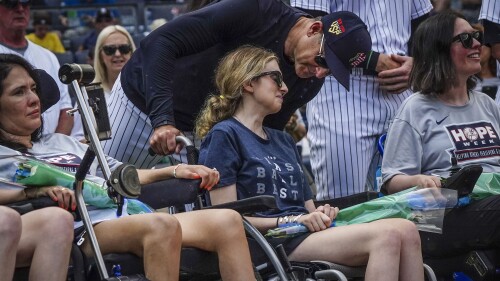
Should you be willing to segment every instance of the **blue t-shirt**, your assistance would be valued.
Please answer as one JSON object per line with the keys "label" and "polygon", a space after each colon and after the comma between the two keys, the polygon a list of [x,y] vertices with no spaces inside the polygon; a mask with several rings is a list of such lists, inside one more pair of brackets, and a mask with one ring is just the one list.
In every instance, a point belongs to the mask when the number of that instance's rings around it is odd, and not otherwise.
{"label": "blue t-shirt", "polygon": [[294,142],[290,135],[282,131],[264,127],[268,140],[264,140],[232,117],[215,125],[203,141],[200,150],[199,164],[217,168],[221,176],[219,186],[228,186],[236,183],[238,200],[261,195],[273,195],[276,199],[278,210],[261,213],[260,216],[276,217],[287,214],[309,213],[304,206],[305,201],[312,199],[312,193],[308,185],[303,172],[299,155]]}

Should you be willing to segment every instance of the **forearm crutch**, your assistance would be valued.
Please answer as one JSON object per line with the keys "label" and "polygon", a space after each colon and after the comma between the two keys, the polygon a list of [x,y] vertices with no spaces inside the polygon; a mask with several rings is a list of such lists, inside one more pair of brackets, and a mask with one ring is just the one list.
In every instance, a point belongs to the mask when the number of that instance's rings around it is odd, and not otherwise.
{"label": "forearm crutch", "polygon": [[[71,84],[75,90],[78,107],[82,120],[89,146],[75,175],[74,189],[79,211],[93,249],[96,262],[102,280],[119,280],[109,276],[101,253],[83,197],[84,180],[96,156],[106,181],[108,194],[113,201],[118,205],[117,216],[121,216],[125,197],[130,198],[137,198],[140,194],[141,187],[139,181],[137,171],[134,166],[127,164],[122,164],[118,168],[111,172],[102,148],[100,144],[100,140],[109,138],[111,135],[106,102],[102,88],[97,84],[89,84],[94,80],[95,72],[92,66],[84,64],[65,64],[59,70],[59,78],[63,84]],[[138,276],[129,278],[128,280],[137,280],[144,277]],[[87,89],[91,89],[93,96],[89,96]]]}

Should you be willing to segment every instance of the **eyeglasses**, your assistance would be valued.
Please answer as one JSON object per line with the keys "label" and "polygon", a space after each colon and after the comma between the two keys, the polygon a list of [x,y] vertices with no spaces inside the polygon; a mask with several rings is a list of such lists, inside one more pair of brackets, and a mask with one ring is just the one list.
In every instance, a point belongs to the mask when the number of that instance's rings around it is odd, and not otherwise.
{"label": "eyeglasses", "polygon": [[267,72],[264,72],[257,75],[252,78],[253,79],[257,79],[264,76],[269,75],[272,80],[276,83],[279,88],[281,88],[283,84],[283,77],[281,72],[279,71],[271,71]]}
{"label": "eyeglasses", "polygon": [[323,33],[321,40],[320,49],[318,55],[316,55],[314,59],[315,61],[318,65],[319,66],[323,68],[329,69],[329,68],[325,59],[324,54],[323,46],[324,42],[324,35]]}
{"label": "eyeglasses", "polygon": [[120,53],[124,55],[129,54],[132,50],[132,46],[128,44],[123,44],[119,45],[106,45],[102,46],[102,49],[105,55],[110,56],[114,55],[116,52],[116,50],[119,50]]}
{"label": "eyeglasses", "polygon": [[460,41],[464,48],[469,49],[471,49],[473,45],[473,39],[476,39],[482,46],[483,44],[483,33],[480,31],[473,31],[475,32],[467,33],[463,33],[459,34],[454,37],[453,36],[452,42],[455,42]]}
{"label": "eyeglasses", "polygon": [[30,5],[30,0],[0,0],[0,5],[2,5],[6,7],[8,9],[13,9],[17,7],[19,3],[20,4],[21,4],[23,8],[25,8]]}

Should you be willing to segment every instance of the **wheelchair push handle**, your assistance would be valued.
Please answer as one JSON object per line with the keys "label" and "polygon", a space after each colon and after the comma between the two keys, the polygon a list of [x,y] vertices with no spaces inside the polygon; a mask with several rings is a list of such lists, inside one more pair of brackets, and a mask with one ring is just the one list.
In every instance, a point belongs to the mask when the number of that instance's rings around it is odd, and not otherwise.
{"label": "wheelchair push handle", "polygon": [[[187,160],[188,164],[192,165],[198,163],[198,151],[194,145],[194,143],[188,138],[184,136],[177,136],[175,137],[176,143],[182,143],[186,149],[187,155]],[[148,152],[150,156],[155,156],[156,154],[153,149],[149,146],[148,151]]]}
{"label": "wheelchair push handle", "polygon": [[76,64],[65,64],[61,66],[58,73],[60,81],[65,84],[71,84],[75,80],[80,84],[89,84],[94,80],[95,76],[95,72],[92,66],[88,64]]}

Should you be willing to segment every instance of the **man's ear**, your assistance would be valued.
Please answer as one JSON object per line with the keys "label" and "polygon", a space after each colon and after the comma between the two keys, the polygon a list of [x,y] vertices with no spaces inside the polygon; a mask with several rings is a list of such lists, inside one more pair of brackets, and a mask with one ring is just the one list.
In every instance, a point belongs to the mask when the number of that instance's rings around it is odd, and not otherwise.
{"label": "man's ear", "polygon": [[321,21],[317,20],[313,22],[309,28],[308,31],[307,35],[310,36],[312,36],[318,33],[321,33],[322,31],[323,23]]}

